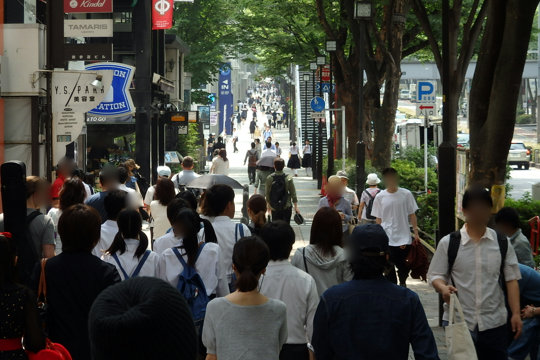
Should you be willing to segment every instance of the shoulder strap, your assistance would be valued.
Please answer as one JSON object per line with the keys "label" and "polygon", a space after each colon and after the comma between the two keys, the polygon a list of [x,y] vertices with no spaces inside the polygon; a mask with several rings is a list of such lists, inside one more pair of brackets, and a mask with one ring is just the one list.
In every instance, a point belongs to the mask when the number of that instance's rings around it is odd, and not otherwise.
{"label": "shoulder strap", "polygon": [[198,251],[196,257],[195,262],[197,261],[199,257],[202,252],[203,249],[206,244],[207,243],[203,243],[199,246]]}
{"label": "shoulder strap", "polygon": [[188,265],[187,264],[183,258],[183,257],[180,253],[177,248],[172,248],[173,252],[176,256],[184,268],[187,268]]}
{"label": "shoulder strap", "polygon": [[[244,237],[244,232],[243,225],[241,224],[236,224],[235,231],[235,242],[236,242],[240,241],[238,240]],[[238,234],[240,234],[240,237],[238,237]]]}
{"label": "shoulder strap", "polygon": [[373,202],[374,198],[367,189],[363,192],[367,194],[370,199],[371,200],[372,200]]}
{"label": "shoulder strap", "polygon": [[305,253],[305,246],[302,250],[304,264],[305,270],[305,272],[309,274],[307,266],[307,263]]}
{"label": "shoulder strap", "polygon": [[504,268],[508,249],[508,242],[507,237],[502,234],[498,232],[497,233],[497,238],[501,255],[501,260],[500,277],[501,285],[504,291],[506,289],[505,282]]}
{"label": "shoulder strap", "polygon": [[448,250],[447,255],[448,253],[448,275],[450,279],[451,277],[452,270],[456,259],[460,244],[461,240],[461,232],[457,231],[450,234],[450,236]]}
{"label": "shoulder strap", "polygon": [[30,213],[30,214],[27,215],[26,220],[26,224],[28,225],[36,218],[40,215],[41,215],[41,212],[37,210],[35,210]]}
{"label": "shoulder strap", "polygon": [[129,279],[130,278],[120,263],[118,256],[117,257],[116,253],[111,255],[113,259],[114,259],[124,276],[125,280]]}
{"label": "shoulder strap", "polygon": [[137,277],[145,263],[149,256],[151,252],[150,250],[146,250],[133,273],[131,277]]}

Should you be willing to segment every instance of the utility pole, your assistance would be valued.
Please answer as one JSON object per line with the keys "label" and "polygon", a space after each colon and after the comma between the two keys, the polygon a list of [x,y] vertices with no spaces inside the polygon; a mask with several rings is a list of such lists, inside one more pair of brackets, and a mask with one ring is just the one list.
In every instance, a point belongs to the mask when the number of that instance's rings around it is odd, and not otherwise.
{"label": "utility pole", "polygon": [[151,16],[152,12],[150,0],[139,0],[136,4],[133,10],[133,36],[135,47],[137,70],[134,77],[134,81],[137,85],[132,94],[134,103],[136,110],[136,161],[141,167],[140,174],[151,182],[152,178],[151,147],[151,128],[153,113],[151,106],[152,102],[152,47]]}
{"label": "utility pole", "polygon": [[[334,174],[334,147],[335,139],[334,135],[333,116],[333,111],[329,111],[329,127],[330,133],[328,137],[327,143],[328,149],[328,156],[327,179]],[[326,42],[326,49],[329,54],[330,62],[329,64],[330,68],[329,95],[329,108],[332,109],[334,108],[333,78],[333,52],[337,49],[337,44],[335,40],[330,40]]]}
{"label": "utility pole", "polygon": [[[322,188],[323,166],[323,144],[322,123],[322,119],[318,119],[318,132],[317,155],[317,188],[320,189]],[[325,60],[321,61],[323,57],[319,57],[317,62],[320,66],[319,71],[319,96],[323,99],[323,78],[322,76],[325,64]]]}
{"label": "utility pole", "polygon": [[[359,62],[360,66],[359,73],[359,87],[358,110],[357,120],[358,124],[357,128],[358,134],[357,133],[358,139],[356,145],[356,192],[361,194],[364,188],[363,181],[365,177],[365,144],[363,138],[363,108],[364,98],[363,94],[364,72],[364,56],[361,50],[359,56],[360,57]],[[358,49],[364,49],[365,45],[365,25],[364,21],[360,21],[360,32]]]}
{"label": "utility pole", "polygon": [[[315,130],[315,126],[312,126],[313,131],[312,132],[311,146],[312,152],[312,179],[315,180],[317,179],[317,156],[318,152],[317,147],[317,139]],[[319,66],[314,62],[314,68],[312,68],[313,75],[312,78],[312,96],[315,96],[316,92],[316,88],[315,84],[316,80],[316,70]],[[308,118],[306,112],[306,125],[308,121],[313,121]],[[308,101],[307,92],[306,94],[306,102]]]}

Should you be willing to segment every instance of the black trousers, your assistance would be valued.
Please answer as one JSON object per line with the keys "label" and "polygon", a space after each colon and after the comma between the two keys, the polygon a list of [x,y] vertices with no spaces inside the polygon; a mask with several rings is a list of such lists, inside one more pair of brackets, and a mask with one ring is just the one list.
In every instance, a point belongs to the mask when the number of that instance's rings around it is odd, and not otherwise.
{"label": "black trousers", "polygon": [[255,183],[256,177],[256,171],[257,167],[249,167],[248,165],[248,175],[250,184]]}
{"label": "black trousers", "polygon": [[283,210],[272,210],[272,220],[274,221],[278,220],[282,220],[286,222],[288,224],[290,224],[290,222],[292,214],[292,206],[288,208]]}
{"label": "black trousers", "polygon": [[508,327],[506,324],[500,327],[479,332],[478,328],[471,332],[471,333],[479,360],[504,360],[508,358],[507,352],[508,344]]}
{"label": "black trousers", "polygon": [[309,360],[309,351],[306,344],[284,344],[280,353],[279,360]]}
{"label": "black trousers", "polygon": [[405,261],[410,250],[410,245],[408,245],[403,248],[390,246],[389,249],[389,261],[391,266],[390,271],[387,276],[387,279],[395,284],[398,284],[396,276],[395,268],[397,268],[397,272],[399,280],[399,285],[405,285],[410,271]]}

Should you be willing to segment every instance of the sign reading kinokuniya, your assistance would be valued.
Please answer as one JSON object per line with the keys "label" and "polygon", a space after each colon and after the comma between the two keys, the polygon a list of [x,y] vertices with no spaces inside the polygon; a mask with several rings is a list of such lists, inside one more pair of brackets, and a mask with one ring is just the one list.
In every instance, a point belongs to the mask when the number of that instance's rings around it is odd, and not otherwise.
{"label": "sign reading kinokuniya", "polygon": [[109,13],[113,12],[113,0],[64,0],[64,13]]}
{"label": "sign reading kinokuniya", "polygon": [[87,65],[86,70],[113,70],[113,78],[111,86],[102,102],[93,109],[88,112],[90,114],[112,117],[113,116],[120,116],[134,113],[135,109],[129,91],[135,71],[135,67],[124,64],[108,62],[109,63],[98,63]]}

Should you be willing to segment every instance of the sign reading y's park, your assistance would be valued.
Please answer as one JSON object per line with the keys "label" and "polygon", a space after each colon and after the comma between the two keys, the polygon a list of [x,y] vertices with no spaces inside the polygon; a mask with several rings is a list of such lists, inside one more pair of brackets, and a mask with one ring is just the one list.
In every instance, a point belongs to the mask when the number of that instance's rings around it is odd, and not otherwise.
{"label": "sign reading y's park", "polygon": [[64,13],[109,13],[113,12],[113,0],[64,0]]}
{"label": "sign reading y's park", "polygon": [[129,89],[131,85],[135,70],[135,68],[131,66],[123,64],[110,62],[112,63],[97,63],[86,66],[86,70],[92,70],[96,71],[101,70],[109,70],[113,71],[113,76],[112,83],[102,102],[93,109],[87,112],[91,114],[111,117],[131,114],[135,112],[135,108],[132,101]]}

